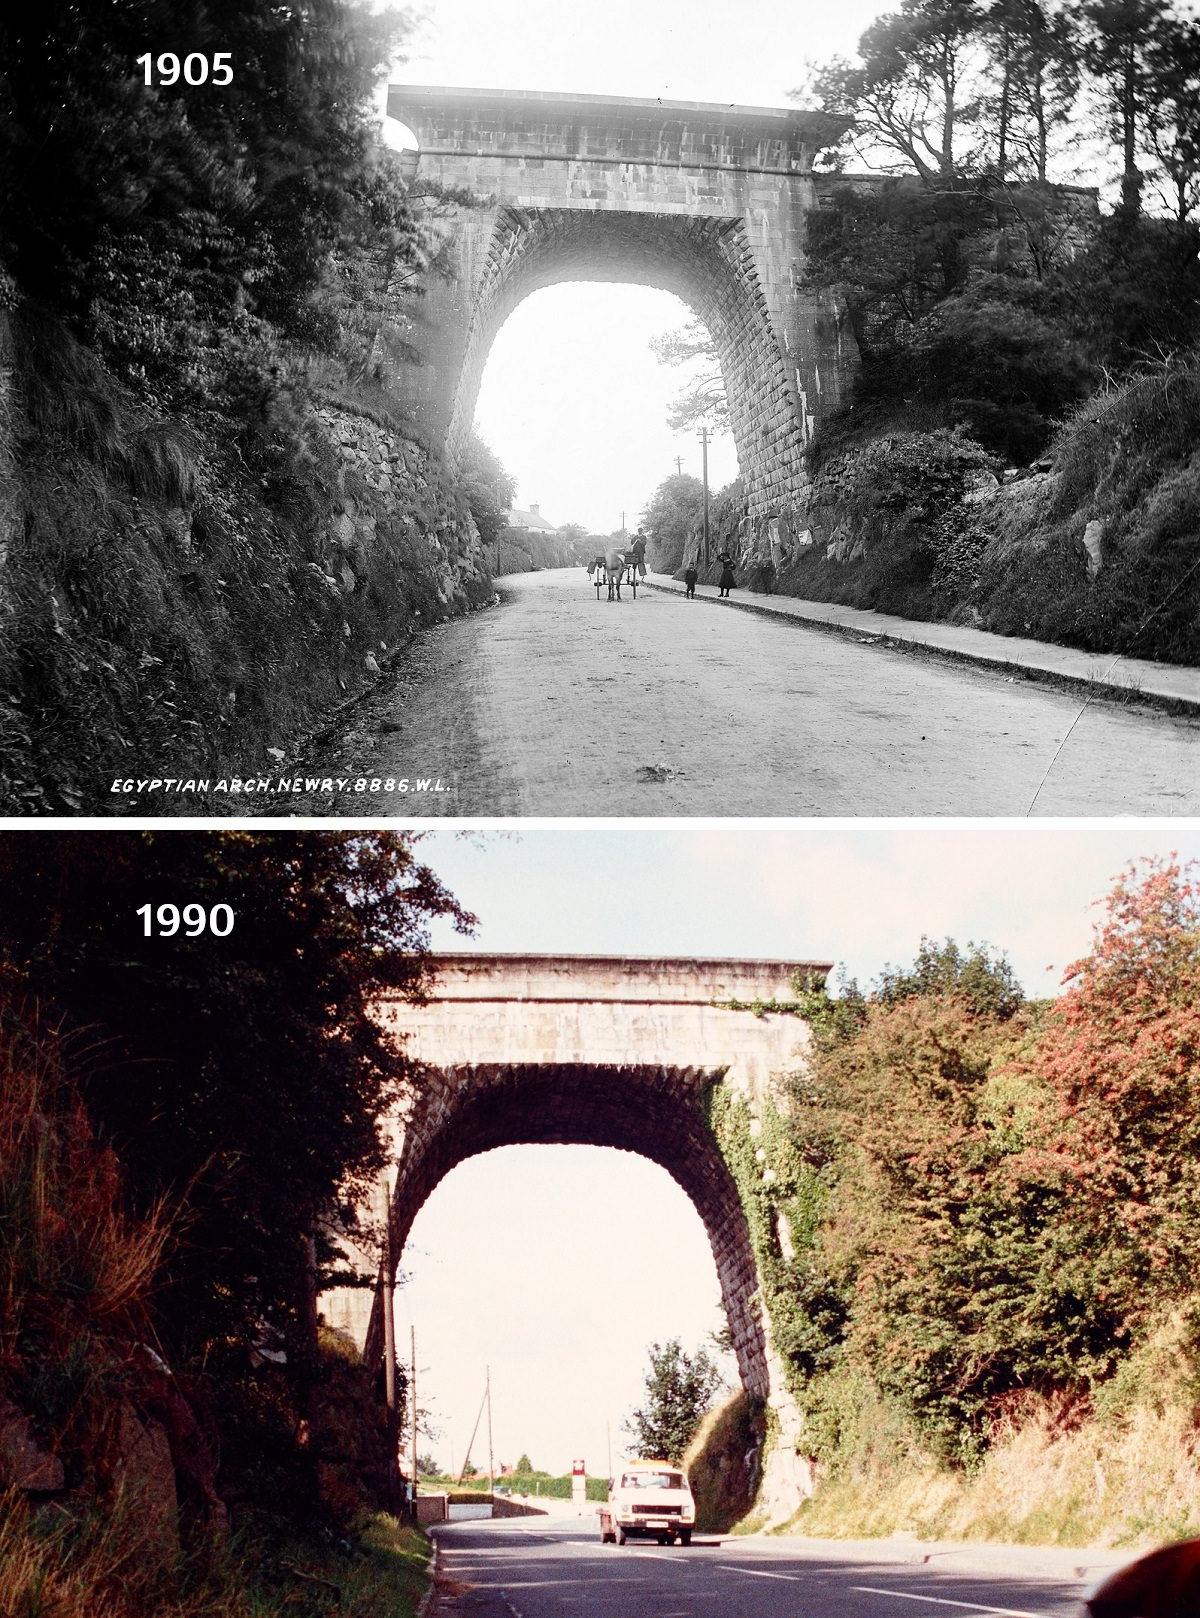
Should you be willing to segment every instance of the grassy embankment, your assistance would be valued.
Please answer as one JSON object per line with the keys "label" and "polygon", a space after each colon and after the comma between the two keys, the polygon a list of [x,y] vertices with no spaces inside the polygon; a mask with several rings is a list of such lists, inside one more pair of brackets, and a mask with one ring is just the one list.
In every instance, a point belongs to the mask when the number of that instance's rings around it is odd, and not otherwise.
{"label": "grassy embankment", "polygon": [[1030,1400],[1028,1409],[972,1469],[950,1467],[930,1454],[898,1411],[863,1386],[844,1388],[848,1420],[839,1449],[818,1472],[817,1492],[780,1531],[850,1538],[909,1532],[921,1538],[1051,1545],[1142,1547],[1200,1534],[1200,1467],[1196,1464],[1195,1403],[1188,1390],[1188,1360],[1177,1339],[1165,1332],[1125,1369],[1091,1413],[1083,1417]]}
{"label": "grassy embankment", "polygon": [[[297,740],[363,687],[418,627],[491,600],[491,592],[467,503],[434,454],[397,418],[384,392],[362,385],[327,395],[325,412],[307,396],[267,424],[253,452],[217,411],[160,411],[119,382],[92,353],[55,320],[19,309],[0,331],[0,359],[11,369],[0,440],[11,452],[0,479],[0,802],[9,813],[128,812],[130,799],[109,792],[113,778],[273,775]],[[236,812],[242,800],[200,795],[180,800],[159,794],[153,812]],[[341,441],[356,429],[365,448]]]}
{"label": "grassy embankment", "polygon": [[[774,582],[775,592],[929,620],[946,620],[1087,649],[1184,664],[1200,663],[1200,449],[1200,359],[1189,353],[1092,397],[1064,425],[1046,456],[1054,470],[986,490],[988,458],[965,438],[954,453],[950,433],[910,433],[857,445],[824,463],[817,475],[806,517],[814,541],[793,555]],[[1083,535],[1092,521],[1100,523],[1100,567],[1090,566]],[[739,585],[761,591],[762,569],[751,566],[739,575]]]}
{"label": "grassy embankment", "polygon": [[[178,1217],[162,1207],[139,1219],[123,1209],[120,1167],[112,1152],[97,1142],[64,1068],[58,1043],[5,1002],[0,1007],[0,1401],[8,1438],[3,1463],[11,1485],[0,1493],[0,1618],[318,1618],[335,1612],[345,1618],[412,1617],[427,1586],[428,1543],[418,1531],[370,1508],[349,1467],[357,1435],[343,1431],[355,1407],[344,1365],[325,1373],[339,1427],[338,1444],[322,1446],[334,1463],[320,1468],[327,1505],[304,1526],[283,1497],[248,1498],[246,1479],[270,1470],[270,1459],[239,1457],[227,1431],[220,1480],[222,1493],[237,1499],[231,1532],[208,1470],[208,1416],[222,1423],[228,1390],[211,1377],[199,1397],[195,1380],[167,1373],[146,1345],[154,1342],[152,1298],[161,1256],[176,1234]],[[167,1461],[161,1395],[167,1382],[176,1422]],[[269,1428],[271,1391],[259,1386],[258,1436]],[[13,1466],[13,1434],[39,1476]],[[156,1432],[158,1462],[145,1458]],[[224,1476],[241,1472],[239,1488]]]}

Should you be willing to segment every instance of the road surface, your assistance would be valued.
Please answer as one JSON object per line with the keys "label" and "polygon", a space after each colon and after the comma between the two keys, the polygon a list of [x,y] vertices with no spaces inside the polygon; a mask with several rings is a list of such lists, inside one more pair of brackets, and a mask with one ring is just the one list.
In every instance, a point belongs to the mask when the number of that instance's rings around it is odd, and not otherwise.
{"label": "road surface", "polygon": [[1081,698],[977,668],[896,650],[729,608],[719,601],[640,590],[637,600],[599,601],[581,568],[505,578],[499,607],[424,631],[336,734],[286,767],[307,789],[268,812],[336,816],[858,816],[1189,815],[1200,813],[1200,721]]}
{"label": "road surface", "polygon": [[[891,1540],[868,1545],[816,1540],[696,1536],[688,1549],[632,1540],[622,1548],[601,1544],[592,1517],[569,1522],[557,1517],[508,1519],[443,1525],[435,1530],[438,1548],[437,1595],[428,1618],[848,1618],[981,1618],[987,1614],[1008,1614],[1023,1618],[1073,1618],[1094,1570],[1081,1574],[1060,1556],[1058,1566],[1039,1564],[1039,1553],[1014,1550],[999,1558],[984,1552],[932,1556],[927,1564]],[[1084,1561],[1087,1551],[1069,1554]]]}

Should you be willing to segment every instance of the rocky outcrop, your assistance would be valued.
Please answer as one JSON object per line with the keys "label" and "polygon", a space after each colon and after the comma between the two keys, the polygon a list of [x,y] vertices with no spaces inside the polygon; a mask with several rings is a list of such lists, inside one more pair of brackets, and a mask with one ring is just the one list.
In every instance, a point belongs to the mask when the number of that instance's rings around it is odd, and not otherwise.
{"label": "rocky outcrop", "polygon": [[479,604],[490,588],[483,552],[475,525],[464,503],[459,503],[440,463],[422,444],[404,437],[369,418],[326,404],[318,413],[337,446],[342,466],[342,482],[323,560],[328,588],[352,597],[369,576],[386,527],[399,524],[412,545],[419,568],[428,579],[443,617]]}

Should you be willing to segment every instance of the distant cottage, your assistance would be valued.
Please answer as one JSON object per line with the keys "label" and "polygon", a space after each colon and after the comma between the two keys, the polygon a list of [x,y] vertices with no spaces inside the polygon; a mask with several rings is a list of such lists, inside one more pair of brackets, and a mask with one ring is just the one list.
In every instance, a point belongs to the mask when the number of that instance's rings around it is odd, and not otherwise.
{"label": "distant cottage", "polygon": [[558,529],[541,515],[539,504],[534,502],[529,510],[512,509],[505,513],[505,520],[509,528],[523,530],[527,532],[548,535],[558,534]]}

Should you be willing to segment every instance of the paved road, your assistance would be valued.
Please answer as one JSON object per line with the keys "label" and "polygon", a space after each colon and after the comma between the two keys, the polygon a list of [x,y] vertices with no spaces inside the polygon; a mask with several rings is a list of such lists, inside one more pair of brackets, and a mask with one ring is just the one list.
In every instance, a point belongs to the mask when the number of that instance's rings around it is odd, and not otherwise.
{"label": "paved road", "polygon": [[438,1529],[438,1594],[428,1618],[848,1618],[967,1618],[992,1613],[1028,1618],[1073,1618],[1087,1581],[1065,1565],[1058,1572],[1037,1566],[1036,1553],[1012,1553],[1000,1567],[986,1553],[939,1558],[927,1565],[907,1560],[895,1542],[851,1546],[832,1541],[697,1537],[689,1548],[661,1548],[649,1542],[602,1546],[589,1520],[565,1526],[560,1519],[529,1518],[445,1525]]}
{"label": "paved road", "polygon": [[1200,721],[1078,698],[991,672],[853,641],[826,632],[651,590],[615,604],[597,600],[581,569],[505,578],[501,606],[424,632],[336,738],[285,767],[290,775],[324,783],[270,812],[373,816],[861,816],[1036,815],[1186,815],[1200,813]]}

